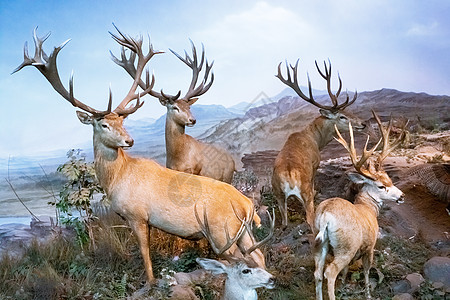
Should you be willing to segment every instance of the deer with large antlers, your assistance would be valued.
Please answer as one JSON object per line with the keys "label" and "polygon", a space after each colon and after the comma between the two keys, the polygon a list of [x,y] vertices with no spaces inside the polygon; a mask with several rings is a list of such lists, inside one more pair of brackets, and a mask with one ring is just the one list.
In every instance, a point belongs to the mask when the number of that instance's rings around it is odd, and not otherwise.
{"label": "deer with large antlers", "polygon": [[[393,185],[392,181],[382,167],[382,163],[392,150],[400,144],[405,135],[405,131],[394,141],[390,143],[389,136],[392,124],[390,121],[388,128],[384,128],[378,116],[373,112],[381,133],[381,137],[377,144],[371,149],[367,151],[368,138],[361,157],[357,158],[351,124],[349,124],[350,140],[350,146],[343,137],[336,126],[336,132],[338,136],[337,141],[342,144],[349,153],[353,165],[357,172],[348,174],[351,181],[362,186],[359,192],[355,197],[354,204],[342,198],[329,198],[318,205],[314,224],[317,234],[315,239],[314,256],[316,269],[314,274],[316,287],[316,299],[322,300],[322,287],[323,277],[327,278],[328,296],[330,300],[335,300],[335,282],[338,275],[342,270],[344,283],[350,261],[361,258],[363,264],[366,294],[366,298],[370,299],[369,272],[373,258],[374,249],[379,230],[378,226],[377,217],[384,201],[394,201],[401,202],[404,197],[403,192]],[[324,272],[326,257],[328,253],[333,253],[333,259],[326,267]],[[382,150],[377,156],[373,156],[374,152],[382,141]]]}
{"label": "deer with large antlers", "polygon": [[[275,223],[275,218],[268,215],[271,222],[270,232],[264,239],[259,242],[256,241],[252,233],[252,222],[253,216],[243,219],[236,215],[242,222],[240,229],[232,239],[227,232],[227,237],[228,242],[221,248],[215,245],[214,240],[210,233],[210,228],[206,211],[203,211],[203,220],[201,220],[196,209],[196,214],[197,220],[202,229],[202,233],[206,236],[217,255],[223,255],[228,248],[245,232],[248,232],[254,243],[252,247],[244,250],[244,257],[237,257],[224,255],[228,263],[223,263],[217,260],[202,258],[197,258],[196,261],[205,269],[211,271],[214,275],[223,274],[227,275],[224,291],[222,299],[227,300],[256,300],[257,296],[256,289],[262,287],[270,289],[274,288],[274,277],[263,268],[257,266],[249,254],[268,241],[273,236]],[[224,230],[228,232],[225,226]]]}
{"label": "deer with large antlers", "polygon": [[318,107],[321,115],[318,117],[302,131],[293,133],[289,137],[275,160],[272,179],[272,184],[274,195],[277,200],[282,219],[282,225],[287,227],[288,221],[288,209],[287,205],[288,201],[291,197],[300,201],[305,209],[306,215],[306,220],[312,231],[313,228],[314,214],[314,199],[315,195],[314,184],[314,178],[320,162],[320,151],[333,139],[334,133],[334,126],[337,126],[341,131],[345,131],[350,121],[354,124],[357,129],[363,129],[365,126],[357,117],[342,111],[347,107],[354,103],[357,97],[356,91],[353,98],[350,102],[348,94],[345,101],[339,105],[338,100],[342,87],[342,82],[339,76],[339,87],[336,93],[332,93],[331,82],[331,62],[328,67],[325,62],[325,73],[321,71],[316,61],[316,67],[319,73],[327,82],[327,87],[328,93],[333,105],[329,106],[321,104],[315,101],[312,94],[312,89],[310,80],[308,79],[309,96],[306,96],[299,87],[297,76],[298,60],[294,66],[290,66],[293,72],[292,76],[290,70],[286,62],[287,76],[285,79],[281,73],[281,63],[279,64],[277,77],[285,84],[292,88],[298,95],[302,99]]}
{"label": "deer with large antlers", "polygon": [[[203,45],[200,61],[198,59],[197,50],[191,40],[192,50],[192,59],[185,50],[185,58],[170,49],[170,51],[190,68],[192,69],[192,78],[191,83],[185,95],[181,97],[181,90],[175,95],[166,94],[161,89],[160,93],[153,91],[149,94],[159,99],[160,103],[167,108],[165,131],[166,155],[166,167],[183,172],[204,176],[231,183],[235,168],[235,162],[231,155],[223,149],[210,144],[204,143],[185,133],[185,126],[191,127],[195,125],[196,120],[191,111],[191,106],[199,99],[197,98],[209,90],[214,80],[214,75],[211,71],[213,63],[209,64],[205,57],[205,53]],[[115,63],[122,67],[134,78],[136,71],[134,64],[136,54],[132,53],[128,59],[123,46],[120,60],[111,53],[112,58]],[[203,66],[205,66],[204,76],[200,84],[196,86]],[[144,82],[140,81],[141,87],[144,88]]]}
{"label": "deer with large antlers", "polygon": [[[143,37],[135,39],[123,34],[117,28],[119,35],[111,34],[115,40],[135,53],[138,59],[134,81],[128,94],[115,110],[111,110],[112,102],[111,92],[107,111],[98,111],[84,104],[75,98],[73,92],[73,81],[71,77],[68,92],[61,82],[57,69],[56,60],[57,55],[67,42],[54,49],[48,57],[41,46],[48,37],[38,38],[34,30],[34,39],[36,48],[34,58],[29,57],[26,43],[24,53],[24,61],[13,73],[29,65],[33,65],[42,73],[57,92],[74,106],[85,112],[77,111],[77,116],[82,123],[92,125],[95,166],[96,176],[111,202],[112,209],[127,220],[137,238],[144,263],[148,281],[153,283],[154,279],[149,251],[150,242],[149,226],[153,226],[171,234],[186,238],[198,239],[203,237],[202,228],[197,221],[195,207],[207,214],[210,225],[209,238],[218,247],[225,245],[229,235],[237,235],[242,225],[241,219],[252,220],[259,226],[260,218],[254,213],[253,202],[242,194],[231,185],[209,178],[193,175],[164,168],[152,160],[132,157],[123,150],[133,145],[133,140],[123,127],[123,120],[142,106],[141,98],[152,90],[155,80],[153,75],[150,83],[148,72],[146,78],[145,89],[140,93],[136,93],[145,65],[157,53],[150,44],[148,55],[142,52]],[[245,231],[233,244],[228,247],[227,253],[232,253],[237,249],[251,249],[255,243],[249,232]],[[265,267],[264,256],[258,248],[249,254],[260,267]],[[129,106],[133,100],[137,100],[134,105]]]}

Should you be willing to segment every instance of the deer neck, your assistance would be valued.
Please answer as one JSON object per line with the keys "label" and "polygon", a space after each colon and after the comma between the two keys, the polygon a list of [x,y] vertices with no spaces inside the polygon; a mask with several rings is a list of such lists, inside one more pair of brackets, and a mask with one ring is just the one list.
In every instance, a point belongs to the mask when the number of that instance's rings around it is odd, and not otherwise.
{"label": "deer neck", "polygon": [[364,186],[361,191],[355,196],[355,200],[354,203],[357,204],[365,206],[367,208],[374,213],[375,216],[378,216],[381,206],[376,200],[373,196],[371,196],[369,192],[364,189]]}
{"label": "deer neck", "polygon": [[334,123],[330,120],[322,116],[320,116],[313,121],[305,130],[313,139],[318,145],[319,151],[323,149],[328,143],[332,141],[334,134]]}
{"label": "deer neck", "polygon": [[257,300],[257,294],[255,289],[243,288],[239,285],[241,284],[235,280],[231,279],[233,278],[228,278],[225,283],[225,289],[224,293],[223,300]]}
{"label": "deer neck", "polygon": [[183,139],[185,136],[185,126],[177,123],[173,120],[171,119],[169,115],[166,116],[165,133],[166,150],[169,154],[176,150],[180,148],[180,142],[182,143]]}
{"label": "deer neck", "polygon": [[100,185],[105,191],[108,196],[114,183],[124,167],[128,156],[122,148],[112,148],[108,147],[101,143],[97,143],[94,136],[94,165],[97,177],[99,181]]}

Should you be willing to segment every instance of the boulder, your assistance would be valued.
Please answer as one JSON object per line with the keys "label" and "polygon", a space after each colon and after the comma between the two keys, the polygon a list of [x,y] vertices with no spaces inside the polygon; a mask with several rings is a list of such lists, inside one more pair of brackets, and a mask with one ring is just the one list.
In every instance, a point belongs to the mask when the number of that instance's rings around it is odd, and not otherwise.
{"label": "boulder", "polygon": [[391,299],[394,300],[414,300],[414,298],[411,294],[407,293],[404,293],[396,295]]}
{"label": "boulder", "polygon": [[444,285],[446,289],[450,288],[450,257],[433,257],[425,263],[423,271],[424,271],[425,280],[426,279],[434,283],[436,282],[440,282]]}
{"label": "boulder", "polygon": [[421,274],[417,273],[413,273],[406,276],[406,280],[410,283],[411,288],[408,292],[412,294],[418,290],[421,283],[422,284],[425,280]]}

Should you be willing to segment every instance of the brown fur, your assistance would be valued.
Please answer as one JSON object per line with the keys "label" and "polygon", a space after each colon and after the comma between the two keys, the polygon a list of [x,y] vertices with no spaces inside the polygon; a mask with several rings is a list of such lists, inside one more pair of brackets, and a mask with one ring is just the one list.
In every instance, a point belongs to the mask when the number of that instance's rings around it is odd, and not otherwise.
{"label": "brown fur", "polygon": [[[127,219],[138,239],[149,282],[154,280],[149,252],[150,243],[149,234],[149,226],[153,226],[171,234],[186,238],[200,235],[201,229],[195,216],[194,206],[196,202],[198,213],[202,212],[205,205],[211,229],[211,235],[216,245],[221,246],[226,244],[225,223],[228,227],[230,235],[235,236],[241,225],[241,221],[236,217],[232,205],[241,215],[250,216],[254,208],[252,201],[243,195],[231,185],[209,178],[176,171],[162,167],[155,162],[147,159],[131,157],[121,148],[125,145],[123,141],[131,139],[122,126],[123,117],[113,114],[102,119],[98,120],[88,117],[87,114],[79,113],[80,120],[86,124],[92,124],[94,128],[94,145],[95,167],[100,184],[104,188],[111,203],[113,210]],[[254,244],[246,232],[236,243],[243,249],[248,249]],[[258,248],[251,255],[258,264],[265,268],[264,257]],[[260,225],[260,219],[255,213],[254,218],[256,225]],[[228,253],[233,253],[237,247],[233,244]],[[101,126],[105,124],[110,127],[106,130]]]}
{"label": "brown fur", "polygon": [[176,100],[173,104],[166,103],[164,104],[167,108],[166,125],[165,131],[166,147],[167,160],[166,158],[166,166],[171,169],[212,178],[229,183],[231,183],[235,168],[235,164],[234,160],[229,153],[224,150],[213,145],[203,143],[190,136],[185,133],[185,126],[195,124],[195,119],[190,111],[190,107],[195,101]]}
{"label": "brown fur", "polygon": [[[283,225],[287,227],[287,196],[284,190],[284,186],[289,185],[290,189],[299,188],[301,199],[293,195],[291,196],[302,202],[306,213],[306,220],[313,231],[314,213],[314,199],[315,195],[314,184],[315,175],[320,162],[320,151],[333,139],[334,133],[334,125],[336,124],[341,128],[347,128],[347,123],[338,119],[343,112],[336,113],[337,118],[330,118],[323,116],[317,118],[302,131],[291,134],[275,160],[272,182],[273,191],[281,212]],[[352,123],[360,124],[357,126],[362,126],[360,120],[350,114],[346,114],[347,121],[351,118]]]}

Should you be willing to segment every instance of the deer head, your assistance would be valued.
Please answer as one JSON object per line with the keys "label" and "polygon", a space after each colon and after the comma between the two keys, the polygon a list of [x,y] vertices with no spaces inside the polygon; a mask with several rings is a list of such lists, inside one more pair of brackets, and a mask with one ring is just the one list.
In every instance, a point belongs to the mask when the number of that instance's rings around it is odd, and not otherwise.
{"label": "deer head", "polygon": [[[138,39],[131,38],[120,33],[122,37],[120,38],[114,36],[115,40],[132,51],[139,57],[133,84],[128,93],[118,106],[112,111],[112,94],[110,89],[109,94],[108,108],[104,111],[97,110],[76,99],[73,92],[73,74],[70,78],[69,83],[69,91],[62,85],[57,68],[56,59],[59,52],[70,40],[69,40],[54,48],[49,57],[42,48],[44,41],[50,36],[50,32],[40,39],[37,35],[37,26],[34,30],[33,35],[35,46],[35,54],[33,58],[28,55],[28,48],[26,42],[24,48],[24,62],[11,73],[14,73],[29,65],[35,66],[44,76],[58,93],[71,104],[84,111],[77,111],[77,116],[82,123],[92,125],[94,129],[94,143],[99,142],[107,148],[120,148],[131,147],[134,142],[123,126],[123,120],[129,115],[137,111],[144,104],[139,99],[149,93],[153,87],[154,83],[154,75],[150,84],[148,69],[146,73],[146,84],[143,83],[144,91],[135,93],[141,81],[141,76],[145,66],[152,57],[159,52],[154,52],[150,45],[149,54],[145,55],[142,52],[142,38]],[[133,100],[137,100],[135,104],[130,106],[129,105]]]}
{"label": "deer head", "polygon": [[[267,242],[273,236],[275,223],[275,218],[268,213],[271,223],[270,232],[263,240],[256,242],[252,232],[252,225],[254,210],[251,215],[241,219],[233,206],[234,213],[241,222],[241,226],[236,235],[232,238],[230,237],[226,220],[224,227],[227,241],[221,249],[217,247],[212,238],[205,207],[204,205],[203,217],[203,221],[201,221],[196,208],[195,212],[197,220],[205,237],[209,240],[211,246],[216,254],[225,258],[227,262],[221,262],[217,260],[201,258],[195,260],[205,269],[211,271],[214,275],[222,274],[226,274],[227,278],[225,285],[224,299],[243,299],[248,300],[253,299],[257,299],[256,288],[264,287],[270,289],[274,288],[275,282],[273,275],[257,265],[252,256],[251,253]],[[248,233],[254,245],[246,249],[241,249],[242,253],[237,253],[237,251],[232,255],[224,254],[241,236]]]}
{"label": "deer head", "polygon": [[338,101],[342,88],[342,81],[340,77],[338,77],[339,83],[339,87],[336,93],[332,93],[331,82],[331,62],[328,62],[328,67],[324,60],[324,72],[320,69],[316,60],[315,63],[317,70],[323,79],[327,80],[327,90],[333,106],[324,105],[316,102],[313,96],[311,82],[308,75],[308,88],[309,96],[306,96],[302,91],[298,83],[298,65],[299,59],[294,66],[290,65],[286,62],[287,78],[284,78],[281,72],[281,62],[278,66],[278,74],[275,76],[280,79],[283,83],[292,88],[300,98],[318,107],[321,115],[332,122],[335,125],[342,131],[347,129],[350,121],[354,124],[354,128],[361,130],[365,128],[365,126],[359,118],[349,113],[344,113],[344,109],[354,103],[357,98],[357,94],[356,90],[351,102],[347,93],[346,99],[343,103],[339,104]]}
{"label": "deer head", "polygon": [[[349,177],[351,181],[362,186],[361,192],[368,194],[380,207],[386,199],[386,201],[393,201],[402,202],[404,197],[403,192],[395,186],[390,178],[383,168],[382,165],[383,160],[402,142],[406,134],[404,127],[401,134],[392,143],[389,139],[389,135],[392,127],[392,118],[389,122],[388,128],[384,127],[376,113],[372,111],[373,115],[377,122],[381,134],[381,138],[373,148],[367,151],[367,146],[370,138],[368,137],[361,156],[358,160],[355,148],[353,132],[351,123],[349,124],[350,142],[350,146],[343,138],[337,127],[335,127],[338,138],[335,139],[343,145],[345,149],[349,152],[352,163],[358,173],[349,173]],[[381,152],[374,156],[374,153],[380,144],[382,144]]]}

